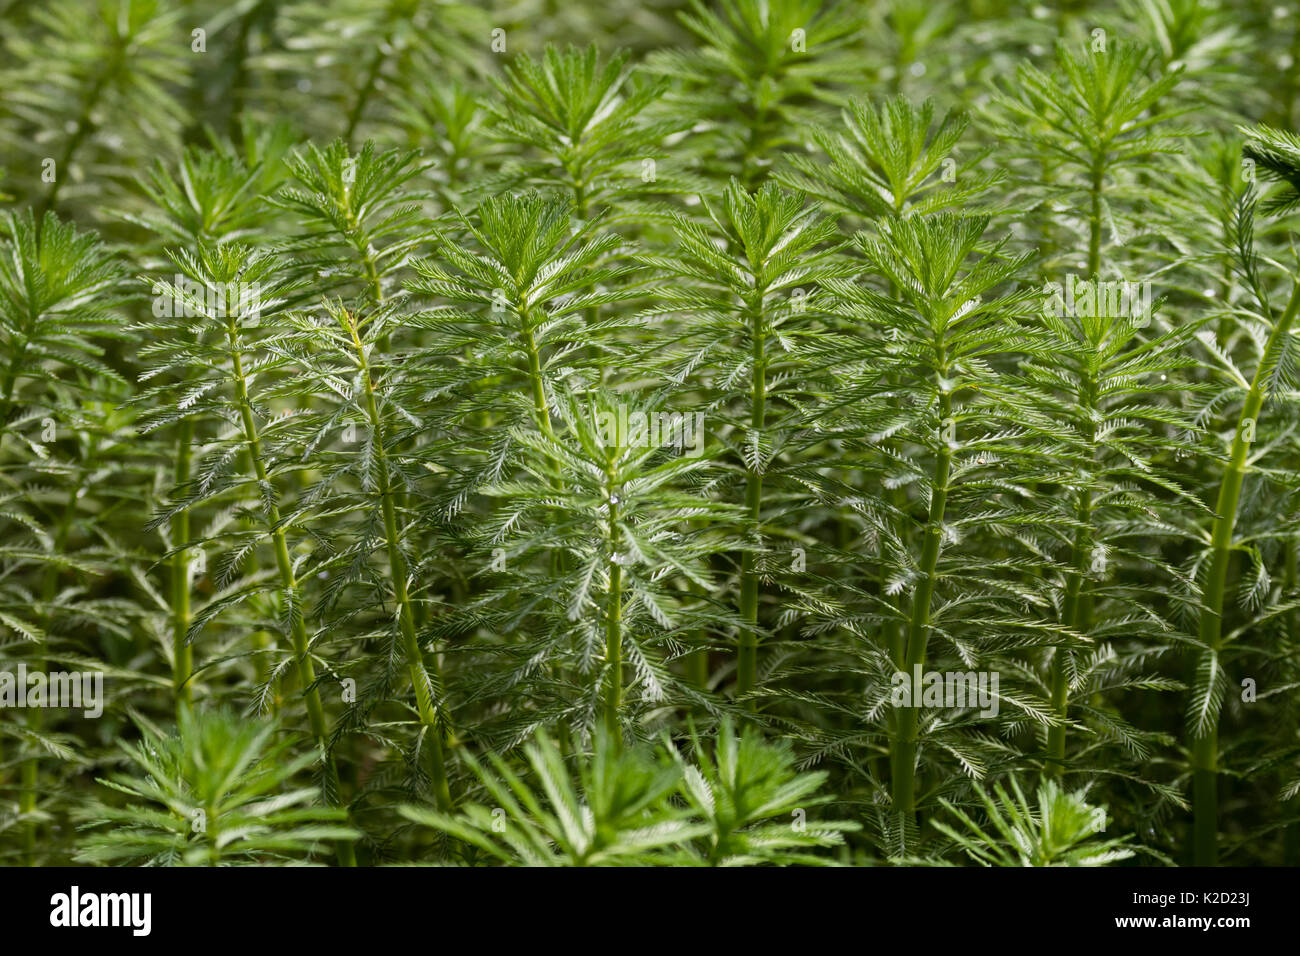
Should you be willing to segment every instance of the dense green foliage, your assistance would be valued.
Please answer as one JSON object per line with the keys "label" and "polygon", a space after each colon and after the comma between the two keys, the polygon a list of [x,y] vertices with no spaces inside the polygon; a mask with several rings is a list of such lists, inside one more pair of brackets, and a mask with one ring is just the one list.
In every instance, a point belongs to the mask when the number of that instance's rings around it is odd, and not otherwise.
{"label": "dense green foliage", "polygon": [[1299,376],[1300,11],[1271,1],[765,0],[472,4],[443,0],[0,0],[0,864],[431,863],[449,865],[1139,865],[1300,863],[1300,380]]}

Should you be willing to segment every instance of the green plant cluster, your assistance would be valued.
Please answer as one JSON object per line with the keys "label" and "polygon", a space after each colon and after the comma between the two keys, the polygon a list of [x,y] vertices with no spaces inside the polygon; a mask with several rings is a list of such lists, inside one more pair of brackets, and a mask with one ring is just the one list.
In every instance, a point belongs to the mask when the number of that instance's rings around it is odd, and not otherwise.
{"label": "green plant cluster", "polygon": [[[879,865],[1300,864],[1300,379],[1299,375],[1300,11],[1271,0],[848,0],[459,1],[453,0],[0,0],[0,864]],[[71,676],[103,706],[56,700]]]}

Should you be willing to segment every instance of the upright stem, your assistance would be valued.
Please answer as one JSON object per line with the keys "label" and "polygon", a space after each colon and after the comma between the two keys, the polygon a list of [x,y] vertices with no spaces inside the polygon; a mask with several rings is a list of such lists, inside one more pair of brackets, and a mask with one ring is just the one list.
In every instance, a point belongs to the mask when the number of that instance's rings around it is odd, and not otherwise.
{"label": "upright stem", "polygon": [[[190,516],[186,507],[172,517],[173,554],[170,585],[173,622],[173,692],[177,705],[188,704],[192,701],[192,689],[189,682],[193,665],[193,653],[187,637],[191,621],[190,568],[188,547],[190,540]],[[191,476],[193,424],[188,416],[179,423],[174,480],[175,487],[184,488]]]}
{"label": "upright stem", "polygon": [[529,386],[533,404],[534,415],[540,430],[549,437],[553,437],[553,430],[551,425],[549,409],[546,399],[539,350],[535,339],[531,317],[526,311],[519,316],[523,325],[522,336],[528,363]]}
{"label": "upright stem", "polygon": [[[70,490],[64,508],[57,518],[52,550],[55,555],[67,554],[67,545],[80,494],[89,476],[90,465],[88,461],[82,466],[78,480]],[[39,793],[39,757],[34,755],[23,762],[20,773],[21,785],[19,803],[20,816],[33,813],[37,808]],[[50,613],[58,594],[59,567],[51,563],[46,567],[42,585],[43,618],[47,635],[51,633],[52,617]],[[23,851],[28,866],[36,866],[36,847],[39,824],[30,820],[23,829]],[[27,726],[34,733],[38,733],[44,725],[44,711],[40,708],[33,708],[27,711]],[[34,662],[37,668],[44,670],[47,664],[39,656]]]}
{"label": "upright stem", "polygon": [[[896,611],[897,615],[887,615],[882,623],[886,646],[889,651],[891,660],[899,670],[905,667],[906,643],[901,621],[904,607],[902,594],[889,595],[887,582],[888,554],[888,543],[885,535],[880,535],[878,548],[879,554],[880,578],[878,584],[879,596],[882,602],[887,603]],[[907,490],[903,486],[886,490],[897,514],[895,529],[899,542],[907,542],[909,529],[908,524],[909,505]],[[901,188],[895,191],[893,211],[894,220],[900,219],[908,197]],[[891,277],[888,284],[890,301],[897,301],[900,292],[896,283]],[[898,442],[889,438],[885,446],[890,453],[898,454]],[[887,378],[891,387],[898,384],[898,377],[892,374]],[[890,713],[891,724],[895,719],[895,715]]]}
{"label": "upright stem", "polygon": [[385,50],[392,42],[398,28],[390,17],[387,26],[371,54],[355,99],[348,112],[346,125],[342,139],[351,150],[357,129],[365,114],[366,109],[378,86],[383,68],[388,59]]}
{"label": "upright stem", "polygon": [[374,51],[366,70],[365,77],[352,107],[349,112],[347,124],[343,139],[351,147],[358,126],[364,114],[366,106],[374,92],[382,68],[387,59],[382,49],[390,44],[393,34],[393,29],[386,32]]}
{"label": "upright stem", "polygon": [[[276,563],[282,589],[295,606],[291,615],[291,639],[295,654],[299,680],[305,697],[310,728],[318,746],[324,770],[324,796],[327,804],[336,804],[339,798],[339,777],[333,756],[328,747],[326,721],[314,670],[304,616],[299,607],[299,595],[291,557],[281,523],[281,515],[274,499],[248,394],[236,323],[233,316],[227,329],[237,401],[243,433],[257,482],[263,491],[268,530],[271,536]],[[336,842],[336,852],[341,865],[354,866],[356,862],[354,849],[348,840]]]}
{"label": "upright stem", "polygon": [[36,212],[35,219],[38,235],[43,226],[44,214],[54,209],[60,188],[67,174],[67,168],[71,163],[82,143],[93,129],[92,114],[98,104],[111,77],[121,65],[123,49],[115,44],[108,58],[108,62],[97,74],[90,87],[86,90],[73,131],[67,140],[54,168],[54,177]]}
{"label": "upright stem", "polygon": [[385,542],[403,646],[417,702],[417,709],[424,734],[424,744],[429,754],[431,775],[435,799],[440,810],[447,811],[452,806],[445,764],[443,741],[444,730],[435,703],[435,685],[440,688],[442,684],[436,656],[429,656],[434,675],[431,681],[418,640],[415,614],[408,590],[409,569],[402,549],[386,447],[387,438],[376,400],[373,376],[353,317],[348,313],[348,327],[365,387],[365,409],[371,430],[380,498],[385,530]]}
{"label": "upright stem", "polygon": [[1096,278],[1100,270],[1100,260],[1102,225],[1102,203],[1105,168],[1103,156],[1095,157],[1092,165],[1090,189],[1089,236],[1088,269],[1090,278]]}
{"label": "upright stem", "polygon": [[766,151],[764,142],[768,121],[768,106],[760,105],[764,96],[763,85],[761,80],[756,90],[752,94],[755,104],[755,115],[748,123],[747,137],[741,160],[741,180],[747,189],[751,189],[758,185],[762,177],[756,159]]}
{"label": "upright stem", "polygon": [[611,744],[617,747],[621,741],[620,715],[623,690],[622,657],[622,571],[618,551],[621,541],[618,528],[619,512],[617,493],[616,489],[611,491],[608,503],[611,551],[609,574],[609,597],[606,617],[605,650],[607,673],[607,681],[604,698],[605,721]]}
{"label": "upright stem", "polygon": [[[345,187],[342,199],[344,204],[347,219],[344,233],[365,273],[366,292],[372,303],[378,308],[384,301],[382,281],[375,255],[370,245],[366,241],[361,228],[361,224],[352,208],[350,192]],[[389,349],[389,337],[385,335],[380,338],[378,343],[380,352],[385,354]]]}
{"label": "upright stem", "polygon": [[[1092,626],[1092,604],[1084,588],[1093,550],[1093,491],[1086,486],[1077,493],[1076,517],[1079,524],[1072,547],[1071,562],[1061,614],[1061,622],[1074,632],[1086,635]],[[1051,672],[1051,700],[1053,713],[1061,723],[1048,727],[1047,761],[1044,770],[1050,776],[1059,776],[1064,768],[1066,749],[1066,725],[1069,715],[1069,663],[1073,656],[1068,648],[1058,647],[1053,652]],[[1097,401],[1097,383],[1089,371],[1080,397],[1089,416]],[[1095,429],[1090,417],[1084,431],[1090,447],[1095,439]]]}
{"label": "upright stem", "polygon": [[[903,598],[901,594],[891,596],[888,592],[888,584],[885,572],[888,567],[888,543],[884,535],[881,535],[878,548],[881,577],[878,583],[879,596],[882,602],[886,602],[897,612],[897,616],[892,615],[886,616],[882,623],[886,646],[889,651],[891,660],[900,669],[905,666],[906,641],[901,621],[903,613]],[[904,524],[908,520],[909,507],[906,490],[900,487],[892,489],[888,492],[899,518],[898,525]],[[898,527],[899,539],[904,540],[905,529]]]}
{"label": "upright stem", "polygon": [[[1082,593],[1084,581],[1091,555],[1092,490],[1085,488],[1078,493],[1077,516],[1081,526],[1076,532],[1061,619],[1066,626],[1081,633],[1091,628],[1090,609]],[[1058,647],[1053,654],[1051,674],[1051,698],[1053,714],[1062,722],[1068,719],[1069,662],[1071,655],[1067,649]],[[1049,776],[1059,776],[1064,766],[1065,755],[1066,727],[1062,724],[1048,727],[1048,760],[1044,769]]]}
{"label": "upright stem", "polygon": [[[1271,330],[1241,411],[1232,443],[1229,460],[1219,488],[1212,531],[1210,564],[1203,593],[1199,632],[1202,654],[1209,653],[1217,659],[1222,649],[1222,614],[1238,504],[1246,471],[1251,440],[1246,436],[1253,432],[1267,392],[1267,383],[1276,363],[1276,356],[1289,333],[1300,305],[1300,282],[1296,282],[1284,313]],[[1217,788],[1218,716],[1216,712],[1202,733],[1193,735],[1191,748],[1193,779],[1193,861],[1198,867],[1217,864]]]}
{"label": "upright stem", "polygon": [[[381,275],[372,249],[362,241],[357,222],[352,218],[349,228],[349,235],[355,250],[365,270],[367,293],[376,310],[383,305],[385,300]],[[393,498],[399,511],[405,512],[407,507],[407,494],[404,486],[393,489]],[[427,622],[424,603],[413,604],[414,620],[417,630]],[[380,354],[387,354],[390,348],[390,338],[386,333],[378,338],[377,345]]]}
{"label": "upright stem", "polygon": [[[1071,565],[1061,617],[1062,622],[1074,632],[1085,633],[1091,629],[1092,605],[1084,586],[1091,558],[1093,508],[1092,489],[1085,488],[1078,491],[1076,509],[1079,525],[1072,548]],[[1049,776],[1059,776],[1064,768],[1066,748],[1066,723],[1069,715],[1069,663],[1072,655],[1067,648],[1058,647],[1053,652],[1050,679],[1052,712],[1061,723],[1048,728],[1047,760],[1044,769]],[[1089,280],[1098,279],[1101,267],[1102,201],[1105,167],[1105,154],[1094,155],[1091,168],[1088,265]],[[1086,416],[1085,433],[1090,450],[1095,440],[1095,426],[1091,415],[1098,399],[1098,387],[1091,365],[1086,365],[1079,399]]]}
{"label": "upright stem", "polygon": [[244,107],[244,84],[248,73],[249,39],[255,21],[263,15],[263,9],[267,4],[267,0],[257,0],[239,20],[230,55],[232,62],[230,83],[227,94],[228,109],[227,120],[227,134],[233,143],[239,143],[241,134],[241,120]]}
{"label": "upright stem", "polygon": [[[707,689],[710,678],[709,648],[701,646],[687,655],[685,667],[688,680],[699,689]],[[702,630],[697,633],[698,640],[702,643],[707,640]]]}
{"label": "upright stem", "polygon": [[[937,579],[937,565],[941,548],[951,470],[952,450],[948,442],[941,439],[933,471],[930,506],[919,568],[920,576],[912,602],[904,661],[905,672],[910,675],[916,667],[924,664],[928,641],[932,599]],[[892,804],[896,812],[911,815],[915,813],[915,779],[920,701],[911,700],[911,706],[898,709],[895,745],[891,754]],[[941,383],[947,376],[944,347],[939,343],[939,416],[941,423],[952,415],[951,393]]]}
{"label": "upright stem", "polygon": [[[759,584],[754,550],[747,549],[742,553],[740,604],[742,627],[739,635],[737,663],[737,696],[742,697],[751,691],[756,680],[758,642],[757,623]],[[762,289],[756,291],[748,305],[751,328],[751,400],[750,431],[757,439],[765,425],[766,387],[766,331]],[[749,470],[746,481],[746,509],[751,530],[757,531],[761,516],[763,475],[757,462]]]}
{"label": "upright stem", "polygon": [[0,424],[6,424],[16,405],[13,398],[17,383],[21,362],[26,350],[25,342],[15,352],[14,358],[5,372],[3,381],[0,385]]}

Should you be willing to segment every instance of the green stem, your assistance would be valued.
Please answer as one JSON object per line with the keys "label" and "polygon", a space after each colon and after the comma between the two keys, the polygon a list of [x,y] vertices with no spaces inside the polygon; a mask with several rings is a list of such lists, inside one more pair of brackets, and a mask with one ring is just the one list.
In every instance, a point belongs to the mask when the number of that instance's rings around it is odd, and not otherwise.
{"label": "green stem", "polygon": [[[1079,633],[1085,633],[1091,626],[1089,606],[1082,593],[1091,553],[1092,491],[1085,488],[1078,493],[1077,516],[1081,526],[1076,532],[1061,619],[1066,626]],[[1068,693],[1070,652],[1065,648],[1057,647],[1053,654],[1051,677],[1051,698],[1053,714],[1061,721],[1068,721],[1069,711]],[[1048,760],[1044,770],[1050,776],[1059,776],[1063,769],[1065,757],[1066,727],[1062,724],[1048,728]]]}
{"label": "green stem", "polygon": [[391,43],[392,31],[388,31],[384,36],[374,51],[366,70],[365,77],[352,107],[349,112],[347,124],[343,139],[351,149],[356,130],[364,114],[365,108],[375,89],[385,58],[381,49]]}
{"label": "green stem", "polygon": [[[529,387],[532,400],[534,417],[539,429],[547,439],[554,441],[555,436],[550,417],[550,413],[546,398],[539,346],[536,341],[531,311],[520,308],[521,335],[523,347],[527,358]],[[562,550],[552,550],[549,557],[551,575],[559,577],[566,569],[566,556]],[[560,492],[563,486],[561,478],[558,474],[550,476],[549,483],[553,491]],[[548,451],[548,457],[552,463],[558,466],[558,460]]]}
{"label": "green stem", "polygon": [[[1072,549],[1071,565],[1061,617],[1062,623],[1075,632],[1084,634],[1091,629],[1091,600],[1083,590],[1091,558],[1093,509],[1092,490],[1084,487],[1078,494],[1076,513],[1079,523]],[[1069,664],[1071,657],[1069,649],[1058,647],[1053,652],[1050,680],[1052,713],[1061,723],[1048,728],[1047,760],[1044,770],[1050,776],[1059,776],[1064,768],[1066,748],[1066,722],[1069,716]],[[1089,280],[1098,278],[1101,266],[1102,202],[1105,168],[1105,155],[1094,155],[1091,169],[1088,264]],[[1092,368],[1087,366],[1079,398],[1087,417],[1084,429],[1089,449],[1095,443],[1095,427],[1092,413],[1098,401],[1098,387]]]}
{"label": "green stem", "polygon": [[241,121],[244,108],[244,86],[248,73],[249,39],[256,21],[264,16],[264,9],[267,5],[267,0],[257,0],[239,20],[230,56],[233,63],[229,66],[231,78],[227,93],[227,134],[233,143],[239,144],[242,132]]}
{"label": "green stem", "polygon": [[221,851],[219,846],[220,828],[220,812],[217,807],[209,805],[204,807],[205,832],[207,847],[208,867],[214,867],[220,865]]}
{"label": "green stem", "polygon": [[97,75],[83,98],[74,129],[56,163],[54,170],[54,178],[36,211],[35,219],[38,236],[42,228],[45,213],[53,210],[68,168],[82,143],[93,129],[91,116],[111,78],[122,63],[123,49],[119,44],[114,44],[106,65]]}
{"label": "green stem", "polygon": [[[1241,411],[1233,439],[1228,463],[1219,487],[1211,540],[1211,557],[1204,590],[1199,632],[1202,654],[1209,653],[1217,658],[1222,650],[1222,615],[1240,493],[1248,466],[1250,443],[1247,431],[1253,432],[1267,393],[1267,383],[1300,306],[1300,282],[1296,282],[1284,313],[1271,330]],[[1192,733],[1191,762],[1193,777],[1193,860],[1195,865],[1208,866],[1217,864],[1217,798],[1218,716],[1216,712],[1200,733]]]}
{"label": "green stem", "polygon": [[1100,270],[1102,223],[1102,203],[1104,172],[1104,160],[1098,159],[1092,164],[1092,175],[1090,187],[1089,238],[1088,269],[1090,279],[1096,278]]}
{"label": "green stem", "polygon": [[[193,653],[187,637],[191,621],[190,567],[188,547],[190,540],[190,517],[187,507],[174,514],[171,522],[174,553],[172,558],[171,579],[171,605],[173,620],[173,694],[178,705],[189,704],[192,699],[192,689],[189,682],[193,667]],[[188,484],[191,474],[192,457],[193,421],[188,417],[179,422],[174,480],[175,488],[182,489]]]}
{"label": "green stem", "polygon": [[528,365],[529,382],[535,417],[539,428],[547,437],[554,438],[545,392],[539,351],[534,334],[534,328],[527,313],[522,313],[521,318],[523,325],[522,334]]}
{"label": "green stem", "polygon": [[[371,301],[376,308],[380,307],[385,301],[382,284],[382,279],[375,256],[370,246],[366,241],[359,222],[351,206],[351,197],[345,186],[343,198],[347,220],[345,235],[365,273],[366,291]],[[378,340],[379,352],[386,353],[389,349],[389,337],[385,335]]]}
{"label": "green stem", "polygon": [[[902,624],[904,608],[902,592],[891,596],[888,592],[888,544],[885,536],[881,535],[878,549],[879,555],[880,576],[878,590],[881,601],[889,604],[896,613],[886,617],[882,623],[886,646],[895,665],[900,670],[905,667],[906,645]],[[894,524],[897,540],[906,544],[910,531],[908,518],[910,507],[906,489],[901,486],[886,490],[898,518]],[[907,197],[901,190],[897,190],[894,201],[893,216],[895,220],[901,219]],[[892,278],[888,282],[890,301],[898,301],[900,289]],[[889,439],[885,447],[892,454],[900,454],[897,440]],[[887,378],[891,387],[898,386],[899,376],[892,374]],[[896,716],[891,713],[890,721]]]}
{"label": "green stem", "polygon": [[416,698],[418,715],[424,732],[424,743],[429,755],[431,776],[436,804],[443,812],[451,809],[451,798],[445,764],[443,741],[444,731],[435,702],[435,686],[441,689],[442,683],[436,656],[429,657],[434,674],[431,681],[418,641],[415,614],[408,587],[409,570],[402,548],[386,446],[387,438],[376,400],[373,376],[352,315],[347,313],[348,327],[365,387],[365,411],[370,424],[385,533],[385,542],[403,646]]}
{"label": "green stem", "polygon": [[609,522],[611,547],[609,597],[606,619],[605,648],[607,681],[604,698],[605,722],[611,744],[617,747],[621,741],[620,713],[622,705],[623,686],[622,663],[622,567],[619,561],[620,534],[618,528],[619,514],[617,490],[612,488],[609,498]]}
{"label": "green stem", "polygon": [[[257,482],[263,493],[267,523],[281,585],[287,599],[295,605],[291,615],[291,640],[295,654],[298,676],[305,699],[311,731],[316,741],[324,770],[324,797],[327,804],[337,804],[339,797],[339,777],[333,756],[329,749],[325,716],[316,678],[304,616],[300,611],[298,588],[278,506],[275,502],[247,389],[237,328],[233,316],[227,329],[236,395],[244,437]],[[355,852],[349,840],[336,842],[336,851],[340,865],[355,866]]]}
{"label": "green stem", "polygon": [[[94,453],[93,448],[87,452],[87,460],[83,462],[76,482],[70,490],[63,508],[56,519],[52,547],[54,556],[68,553],[68,542],[79,499],[89,477]],[[37,807],[39,794],[39,757],[34,755],[23,762],[20,773],[19,815],[33,814]],[[58,596],[59,566],[50,563],[45,569],[42,584],[42,616],[48,636],[53,630],[53,618],[51,612]],[[36,866],[36,845],[40,825],[31,821],[23,830],[23,849],[28,866]],[[27,727],[37,734],[44,725],[44,711],[38,707],[27,711]],[[44,658],[36,658],[33,664],[42,671],[48,669]]]}
{"label": "green stem", "polygon": [[764,95],[763,88],[764,84],[761,79],[756,88],[751,91],[755,112],[748,124],[746,144],[741,158],[741,181],[748,190],[755,188],[763,178],[756,159],[765,152],[765,140],[767,136],[768,114],[768,107],[760,102]]}
{"label": "green stem", "polygon": [[[699,647],[687,655],[685,667],[687,678],[695,686],[700,689],[707,689],[710,677],[709,653],[707,647]],[[702,630],[696,634],[698,639],[701,644],[707,640]]]}
{"label": "green stem", "polygon": [[375,85],[382,60],[381,54],[376,51],[368,67],[365,80],[349,113],[347,125],[343,138],[348,145],[352,146],[356,129],[362,117],[366,105]]}
{"label": "green stem", "polygon": [[[355,220],[350,220],[349,236],[365,271],[368,295],[374,307],[378,310],[385,302],[381,275],[371,248],[362,241],[358,226]],[[408,501],[405,486],[394,488],[392,496],[399,511],[405,513],[408,506]],[[427,617],[424,602],[416,602],[413,606],[415,623],[417,630],[425,625]],[[377,348],[381,355],[387,354],[391,346],[389,334],[382,334],[377,341]]]}
{"label": "green stem", "polygon": [[[1085,586],[1093,549],[1093,489],[1085,487],[1078,492],[1076,515],[1079,525],[1072,548],[1071,563],[1061,615],[1062,623],[1073,631],[1086,636],[1092,626],[1092,604]],[[1048,728],[1047,762],[1044,769],[1049,776],[1059,776],[1064,768],[1066,749],[1066,727],[1064,723],[1069,717],[1069,665],[1072,655],[1068,648],[1058,647],[1053,654],[1051,674],[1051,699],[1053,713],[1061,723]],[[1084,429],[1089,448],[1095,441],[1095,427],[1092,423],[1092,412],[1098,399],[1096,378],[1088,370],[1080,398],[1088,418]]]}
{"label": "green stem", "polygon": [[[888,546],[883,534],[879,546],[879,560],[881,571],[881,577],[878,583],[879,593],[882,602],[887,602],[898,614],[886,616],[882,624],[886,645],[890,653],[891,660],[901,669],[905,666],[906,642],[902,624],[903,608],[903,594],[889,595],[887,586]],[[902,488],[894,488],[888,492],[898,516],[898,537],[900,541],[906,541],[906,529],[902,526],[908,517],[909,507],[906,490]]]}
{"label": "green stem", "polygon": [[[932,599],[937,579],[937,565],[940,554],[951,468],[952,450],[948,442],[941,439],[934,467],[929,513],[919,566],[920,576],[912,602],[904,661],[905,672],[911,676],[914,668],[924,664],[928,640]],[[910,707],[898,708],[895,746],[891,754],[892,804],[896,812],[911,815],[916,811],[915,788],[919,701],[912,700]],[[941,423],[952,416],[951,393],[939,386],[939,416]],[[947,371],[941,344],[938,380],[946,379]]]}
{"label": "green stem", "polygon": [[[752,691],[756,679],[758,642],[757,627],[759,588],[755,551],[748,549],[742,554],[740,586],[740,611],[742,622],[738,643],[736,695],[742,698]],[[765,425],[766,395],[766,331],[762,289],[758,290],[748,305],[751,339],[751,386],[750,429],[755,438],[760,436]],[[757,461],[747,474],[745,501],[750,530],[756,533],[761,518],[763,474]]]}

